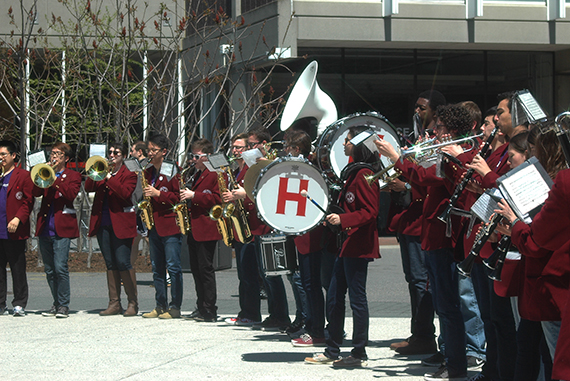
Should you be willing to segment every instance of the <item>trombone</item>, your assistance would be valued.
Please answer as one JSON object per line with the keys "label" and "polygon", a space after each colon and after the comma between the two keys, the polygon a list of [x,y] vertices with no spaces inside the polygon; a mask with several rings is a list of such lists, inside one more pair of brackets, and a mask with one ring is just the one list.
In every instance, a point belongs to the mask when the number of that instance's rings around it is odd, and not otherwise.
{"label": "trombone", "polygon": [[376,181],[380,179],[384,184],[380,184],[380,189],[385,188],[388,184],[399,176],[399,173],[395,170],[393,174],[389,174],[389,171],[392,170],[395,165],[393,162],[392,164],[385,168],[373,174],[369,175],[364,175],[364,177],[369,186]]}
{"label": "trombone", "polygon": [[44,189],[52,186],[56,179],[54,168],[55,164],[53,161],[50,164],[46,163],[40,163],[35,165],[30,172],[31,178],[34,184],[40,188]]}

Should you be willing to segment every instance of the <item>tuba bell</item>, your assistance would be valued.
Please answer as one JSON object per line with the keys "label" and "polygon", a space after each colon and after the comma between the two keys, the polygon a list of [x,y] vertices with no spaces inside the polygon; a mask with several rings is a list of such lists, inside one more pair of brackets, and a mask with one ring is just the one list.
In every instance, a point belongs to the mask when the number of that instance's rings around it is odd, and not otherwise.
{"label": "tuba bell", "polygon": [[53,170],[52,166],[46,163],[41,163],[35,165],[30,172],[31,178],[34,184],[40,188],[49,188],[54,183],[56,178],[54,168]]}
{"label": "tuba bell", "polygon": [[102,180],[106,177],[109,172],[109,168],[108,161],[104,158],[98,155],[94,155],[88,159],[85,165],[86,171],[86,175],[94,181],[98,182]]}
{"label": "tuba bell", "polygon": [[316,80],[318,65],[317,61],[312,61],[304,70],[297,81],[291,92],[282,115],[280,129],[283,131],[287,130],[295,121],[307,117],[313,117],[318,120],[317,135],[322,134],[326,127],[337,120],[337,109],[332,99],[325,93],[320,88]]}

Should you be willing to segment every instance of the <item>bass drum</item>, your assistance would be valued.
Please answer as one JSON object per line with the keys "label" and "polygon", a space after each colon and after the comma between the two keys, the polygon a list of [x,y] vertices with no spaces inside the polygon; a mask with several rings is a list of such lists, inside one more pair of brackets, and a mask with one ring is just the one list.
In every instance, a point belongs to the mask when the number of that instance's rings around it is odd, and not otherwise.
{"label": "bass drum", "polygon": [[[343,144],[348,133],[349,128],[359,126],[367,126],[376,131],[379,137],[387,141],[400,153],[399,139],[395,129],[389,121],[383,116],[375,112],[368,112],[354,114],[338,120],[327,128],[319,138],[317,142],[316,154],[317,162],[325,177],[333,184],[341,184],[341,172],[349,162],[349,157],[344,154],[344,148]],[[381,156],[380,158],[385,168],[393,163],[387,157]]]}
{"label": "bass drum", "polygon": [[[290,157],[284,157],[271,162],[259,171],[252,193],[260,218],[269,226],[279,233],[289,235],[301,235],[315,227],[324,219],[325,214],[307,198],[302,195],[302,191],[306,191],[309,196],[326,211],[330,202],[329,190],[327,183],[317,168],[304,158]],[[244,188],[248,188],[249,184],[244,184]]]}

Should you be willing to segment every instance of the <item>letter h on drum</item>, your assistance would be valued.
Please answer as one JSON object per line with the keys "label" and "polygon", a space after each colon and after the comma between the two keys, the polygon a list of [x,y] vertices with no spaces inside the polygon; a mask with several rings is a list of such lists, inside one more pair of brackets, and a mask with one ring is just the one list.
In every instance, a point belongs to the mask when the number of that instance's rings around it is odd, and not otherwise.
{"label": "letter h on drum", "polygon": [[308,187],[309,179],[300,179],[299,191],[296,193],[288,192],[288,186],[289,178],[283,177],[279,177],[279,189],[278,193],[276,214],[285,214],[286,201],[292,201],[297,202],[297,216],[305,216],[307,198],[300,193],[304,190],[307,191]]}

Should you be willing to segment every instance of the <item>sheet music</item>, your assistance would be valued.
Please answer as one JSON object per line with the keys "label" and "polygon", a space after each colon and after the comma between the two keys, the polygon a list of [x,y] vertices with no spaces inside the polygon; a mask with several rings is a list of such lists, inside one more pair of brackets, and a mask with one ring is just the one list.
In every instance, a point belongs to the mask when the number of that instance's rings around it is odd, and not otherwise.
{"label": "sheet music", "polygon": [[502,198],[501,192],[497,188],[489,190],[482,194],[473,205],[471,208],[471,212],[482,221],[487,222],[491,216],[498,207],[498,202],[490,195],[492,194],[501,198]]}
{"label": "sheet music", "polygon": [[208,159],[213,168],[218,169],[222,167],[227,167],[229,166],[229,162],[227,158],[224,153],[220,153],[216,154],[208,155]]}
{"label": "sheet music", "polygon": [[89,145],[89,157],[96,156],[100,156],[104,158],[106,157],[106,144],[93,143]]}
{"label": "sheet music", "polygon": [[33,167],[38,164],[47,162],[47,158],[44,150],[39,151],[28,155],[28,161],[29,167]]}
{"label": "sheet music", "polygon": [[517,93],[518,97],[526,112],[529,119],[534,119],[530,122],[535,122],[547,118],[545,113],[530,92],[526,91],[521,92]]}

